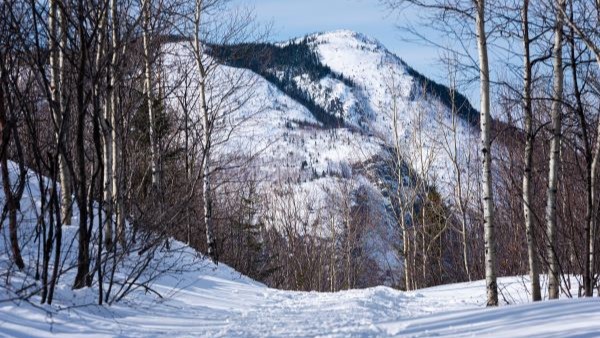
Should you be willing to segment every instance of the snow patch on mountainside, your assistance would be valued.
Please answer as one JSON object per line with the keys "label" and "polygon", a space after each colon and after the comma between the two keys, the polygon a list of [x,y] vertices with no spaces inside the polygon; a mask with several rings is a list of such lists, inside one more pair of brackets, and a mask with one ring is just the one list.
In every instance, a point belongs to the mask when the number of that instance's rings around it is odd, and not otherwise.
{"label": "snow patch on mountainside", "polygon": [[[292,42],[299,44],[308,44],[323,65],[330,68],[330,73],[321,77],[303,73],[301,68],[281,75],[279,81],[289,81],[329,114],[344,121],[344,125],[324,126],[309,109],[263,77],[247,69],[215,64],[209,55],[204,60],[213,66],[213,76],[209,77],[209,102],[226,101],[214,114],[222,114],[212,146],[218,158],[250,158],[262,192],[278,194],[283,188],[292,191],[296,198],[296,205],[312,211],[306,218],[313,220],[323,216],[321,211],[328,206],[331,192],[342,186],[378,192],[370,203],[378,217],[379,227],[368,231],[372,234],[366,243],[386,242],[378,246],[378,253],[370,253],[379,264],[389,280],[399,280],[401,269],[398,240],[399,236],[389,199],[382,189],[387,184],[364,169],[369,162],[379,161],[379,166],[390,159],[390,149],[398,148],[405,162],[431,186],[436,188],[449,206],[456,202],[455,172],[461,169],[464,195],[472,199],[465,203],[476,203],[476,164],[478,131],[467,122],[451,114],[450,108],[429,93],[424,92],[423,84],[412,76],[408,66],[376,40],[351,31],[337,31],[311,35]],[[181,97],[198,96],[198,73],[188,43],[167,44],[165,65],[170,105],[174,111],[182,113]],[[325,237],[332,232],[328,220],[320,229],[310,230]],[[198,101],[191,100],[192,119],[198,120]],[[232,94],[223,89],[224,85],[236,84],[242,89]],[[181,86],[181,78],[189,80],[189,85]],[[273,68],[274,75],[281,73],[281,69]],[[398,132],[398,144],[394,137],[395,127]],[[337,229],[341,230],[344,222],[338,222]],[[281,60],[285,67],[294,67]],[[278,44],[281,48],[291,42]],[[394,127],[394,110],[397,120]]]}
{"label": "snow patch on mountainside", "polygon": [[[438,188],[447,201],[451,203],[455,185],[453,173],[455,169],[453,163],[455,158],[461,168],[469,167],[475,160],[478,131],[466,121],[459,118],[453,119],[450,109],[430,93],[423,92],[422,84],[409,74],[408,67],[399,57],[390,52],[379,42],[358,33],[343,30],[309,36],[308,41],[319,54],[322,62],[336,72],[356,83],[357,87],[353,91],[353,104],[359,106],[365,115],[362,119],[366,131],[377,136],[387,145],[395,147],[393,117],[393,111],[397,111],[397,126],[399,133],[399,146],[407,162],[432,185]],[[463,189],[470,189],[475,185],[470,181]],[[360,117],[356,117],[351,121],[361,121]],[[457,150],[453,149],[455,141]]]}
{"label": "snow patch on mountainside", "polygon": [[[323,238],[334,238],[333,230],[339,233],[345,224],[341,215],[327,215],[333,204],[331,198],[343,187],[348,187],[345,198],[360,189],[368,190],[373,198],[369,202],[381,220],[378,228],[365,229],[366,234],[363,251],[378,263],[382,272],[379,281],[393,284],[399,280],[402,267],[395,243],[400,243],[393,222],[383,207],[386,203],[375,185],[353,169],[384,152],[384,145],[380,139],[354,128],[325,128],[306,107],[291,98],[265,79],[249,70],[213,64],[213,76],[208,77],[209,102],[225,102],[222,108],[211,112],[223,117],[217,119],[219,125],[216,129],[213,159],[235,156],[251,159],[250,165],[259,179],[258,188],[261,193],[273,196],[273,200],[282,200],[284,191],[292,194],[294,201],[285,201],[302,213],[303,221],[309,224],[326,219],[326,223],[317,228],[293,229],[300,235],[313,235]],[[165,45],[166,92],[171,93],[168,97],[169,106],[183,121],[185,110],[196,127],[191,128],[196,132],[201,124],[199,120],[199,102],[190,98],[199,97],[198,74],[192,53],[184,42]],[[318,83],[299,77],[294,80],[309,88],[312,94],[322,90],[326,95],[321,103],[325,105],[332,96],[351,112],[357,101],[353,96],[352,89],[336,79],[325,77]],[[220,87],[222,83],[234,83],[240,86],[239,92],[226,97]],[[275,210],[272,216],[282,231],[289,215],[281,215]],[[183,97],[190,100],[189,106],[183,107]],[[213,61],[207,55],[205,62]],[[348,205],[354,205],[356,201],[349,201]],[[332,217],[335,221],[331,228]]]}

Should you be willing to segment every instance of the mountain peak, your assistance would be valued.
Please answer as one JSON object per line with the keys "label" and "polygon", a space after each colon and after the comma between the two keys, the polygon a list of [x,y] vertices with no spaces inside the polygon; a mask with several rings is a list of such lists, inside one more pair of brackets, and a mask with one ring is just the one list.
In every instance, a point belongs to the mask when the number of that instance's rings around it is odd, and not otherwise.
{"label": "mountain peak", "polygon": [[332,31],[317,33],[309,36],[309,38],[312,37],[319,41],[325,42],[346,41],[351,41],[356,42],[360,45],[364,45],[373,47],[378,48],[385,49],[384,45],[376,39],[365,34],[358,32],[346,29],[341,29]]}
{"label": "mountain peak", "polygon": [[347,29],[340,29],[331,31],[319,32],[311,35],[315,37],[334,38],[348,38],[355,39],[367,42],[379,43],[377,40],[363,33]]}
{"label": "mountain peak", "polygon": [[[290,41],[297,42],[307,40],[314,43],[321,44],[346,45],[350,47],[359,48],[365,48],[373,50],[387,50],[383,44],[376,39],[365,34],[347,29],[339,29],[330,31],[312,33],[298,38],[293,39]],[[288,44],[290,42],[284,42],[277,45],[283,46]]]}

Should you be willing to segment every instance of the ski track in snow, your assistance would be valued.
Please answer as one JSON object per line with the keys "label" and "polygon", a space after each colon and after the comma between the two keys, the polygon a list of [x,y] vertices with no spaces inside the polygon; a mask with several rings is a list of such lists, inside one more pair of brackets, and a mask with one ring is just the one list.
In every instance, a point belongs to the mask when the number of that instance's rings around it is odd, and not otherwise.
{"label": "ski track in snow", "polygon": [[[599,299],[547,301],[543,303],[505,306],[495,309],[484,309],[483,304],[485,288],[483,281],[442,286],[411,292],[403,292],[384,287],[327,293],[282,291],[268,288],[239,274],[224,264],[217,267],[203,263],[204,268],[177,276],[165,276],[152,287],[162,294],[171,294],[170,298],[160,299],[148,294],[137,293],[123,302],[109,307],[83,304],[79,307],[67,308],[62,304],[39,308],[25,302],[0,302],[0,336],[59,336],[63,337],[96,336],[150,337],[167,335],[174,336],[226,337],[372,337],[393,336],[412,337],[435,336],[479,336],[530,337],[599,336],[600,332]],[[507,293],[525,298],[522,277],[500,278],[500,284]],[[77,298],[90,291],[60,291],[60,297]],[[174,288],[174,283],[185,287],[181,289]],[[0,289],[0,295],[4,296],[4,289]]]}

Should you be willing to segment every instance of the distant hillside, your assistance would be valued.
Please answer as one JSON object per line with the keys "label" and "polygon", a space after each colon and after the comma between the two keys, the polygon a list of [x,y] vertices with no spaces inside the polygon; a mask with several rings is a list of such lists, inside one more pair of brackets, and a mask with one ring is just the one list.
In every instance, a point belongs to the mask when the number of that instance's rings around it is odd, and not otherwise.
{"label": "distant hillside", "polygon": [[[301,39],[296,39],[284,44],[260,43],[251,43],[231,45],[212,45],[210,49],[211,55],[218,58],[221,62],[230,66],[249,69],[262,76],[281,90],[308,108],[318,121],[327,127],[336,127],[344,125],[344,119],[339,116],[339,111],[334,103],[325,108],[317,103],[311,93],[297,85],[292,79],[298,75],[307,75],[311,81],[317,81],[329,77],[339,80],[351,88],[356,87],[356,82],[340,73],[336,73],[328,66],[322,63],[318,54],[311,45],[315,40],[315,36],[307,36]],[[453,103],[458,115],[473,126],[478,128],[479,118],[479,112],[473,108],[467,98],[458,91],[454,93],[454,102],[452,102],[451,90],[446,86],[429,79],[410,66],[406,66],[406,70],[424,90],[426,94],[435,97],[448,107],[452,107]]]}

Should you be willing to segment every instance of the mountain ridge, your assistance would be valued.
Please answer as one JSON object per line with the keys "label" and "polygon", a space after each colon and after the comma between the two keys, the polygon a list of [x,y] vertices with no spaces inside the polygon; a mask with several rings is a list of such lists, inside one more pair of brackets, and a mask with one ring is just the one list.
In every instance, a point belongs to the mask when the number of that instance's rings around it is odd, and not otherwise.
{"label": "mountain ridge", "polygon": [[[445,105],[452,106],[452,100],[449,88],[426,77],[410,66],[403,60],[395,54],[386,49],[381,42],[364,34],[348,30],[336,30],[334,31],[313,33],[284,42],[240,44],[221,46],[213,46],[210,52],[224,63],[231,66],[249,69],[264,77],[279,88],[305,105],[320,121],[329,126],[339,126],[343,124],[339,116],[326,116],[326,112],[334,110],[326,104],[322,105],[315,104],[314,100],[296,86],[290,86],[288,77],[288,83],[284,83],[283,79],[275,73],[285,66],[312,71],[308,73],[311,77],[320,79],[326,76],[330,76],[344,82],[348,87],[357,88],[356,83],[340,70],[332,70],[331,65],[319,58],[314,58],[320,44],[327,44],[331,40],[344,40],[352,44],[351,48],[366,50],[371,52],[380,53],[391,62],[395,62],[403,68],[403,73],[412,77],[417,83],[413,89],[413,95],[417,95],[421,91],[434,96],[443,101]],[[454,94],[454,106],[460,117],[478,129],[479,113],[471,105],[465,96],[456,90]],[[289,61],[283,60],[284,64],[273,64],[273,62],[281,62],[283,57],[289,57]],[[288,54],[297,54],[292,57]]]}
{"label": "mountain ridge", "polygon": [[[256,191],[268,200],[284,201],[299,211],[307,211],[301,217],[299,236],[306,235],[305,223],[317,225],[312,234],[326,241],[331,240],[331,226],[341,233],[346,232],[343,208],[360,209],[371,216],[362,225],[361,249],[365,266],[378,266],[377,271],[362,276],[359,285],[397,285],[402,274],[401,241],[396,194],[439,194],[448,206],[454,201],[454,150],[447,146],[451,138],[456,138],[461,165],[469,158],[475,158],[478,130],[471,121],[461,118],[453,120],[452,109],[435,95],[429,95],[406,63],[374,41],[361,34],[348,31],[337,32],[311,35],[282,44],[252,44],[211,47],[209,57],[219,60],[224,78],[243,77],[253,78],[247,97],[237,101],[244,102],[238,111],[227,113],[239,128],[228,143],[216,148],[213,158],[233,156],[253,158],[252,175],[260,178]],[[193,60],[184,44],[172,43],[165,69],[179,69],[182,62],[188,64],[190,74],[197,74]],[[286,207],[280,210],[265,210],[257,215],[258,222],[279,229],[289,223]],[[174,84],[183,75],[170,71],[168,75]],[[210,86],[220,87],[220,75],[214,77]],[[422,208],[424,197],[414,201],[416,210]],[[173,100],[173,111],[178,111],[177,100]],[[394,173],[398,164],[403,168],[399,174]],[[173,96],[181,96],[175,87]],[[473,189],[469,182],[464,189]],[[212,90],[213,95],[218,95],[219,90]]]}

